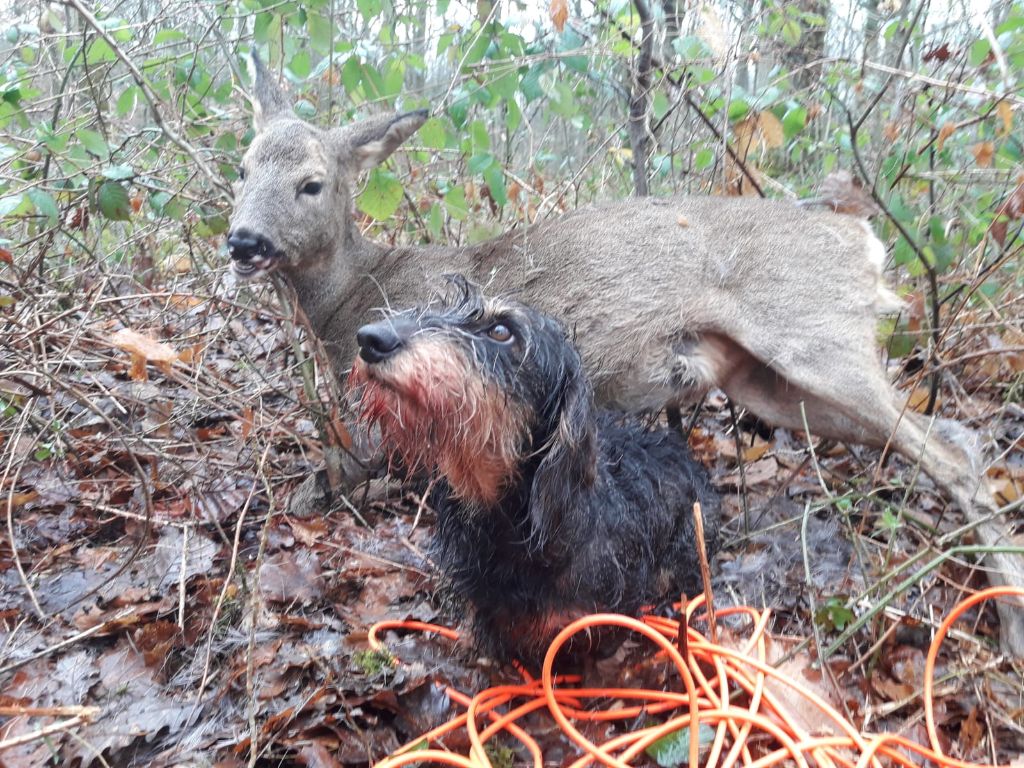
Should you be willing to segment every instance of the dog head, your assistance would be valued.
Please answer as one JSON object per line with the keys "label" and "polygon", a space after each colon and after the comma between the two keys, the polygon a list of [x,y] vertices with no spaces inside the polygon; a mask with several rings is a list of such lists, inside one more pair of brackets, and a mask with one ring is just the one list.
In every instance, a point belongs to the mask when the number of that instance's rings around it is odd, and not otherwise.
{"label": "dog head", "polygon": [[579,485],[593,483],[596,456],[591,393],[578,353],[557,320],[516,302],[486,297],[463,279],[456,278],[448,295],[424,308],[400,312],[361,328],[357,335],[360,351],[353,369],[351,383],[362,388],[360,406],[362,418],[379,426],[385,446],[400,457],[407,469],[418,467],[443,474],[458,497],[477,509],[495,506],[515,482],[531,482],[530,508],[536,534],[546,536],[552,524],[557,527],[557,513]]}

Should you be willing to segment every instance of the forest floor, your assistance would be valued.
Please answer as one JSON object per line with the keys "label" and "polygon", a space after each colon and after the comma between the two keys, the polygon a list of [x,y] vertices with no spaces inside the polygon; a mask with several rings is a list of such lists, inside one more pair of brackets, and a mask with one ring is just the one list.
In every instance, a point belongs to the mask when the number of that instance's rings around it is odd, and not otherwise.
{"label": "forest floor", "polygon": [[[301,516],[287,512],[287,496],[322,463],[323,450],[295,355],[294,331],[266,294],[235,293],[212,276],[172,275],[155,284],[89,267],[54,280],[27,279],[0,310],[6,331],[0,354],[0,489],[5,520],[0,538],[0,766],[368,765],[449,717],[455,710],[437,681],[468,692],[519,677],[458,644],[427,634],[388,637],[392,656],[368,651],[367,632],[380,619],[412,619],[458,625],[459,609],[438,596],[429,551],[432,513],[397,485],[376,481],[324,513]],[[837,640],[857,617],[871,617],[828,657],[829,676],[815,671],[816,657],[803,650],[788,665],[868,732],[894,731],[926,744],[921,696],[924,659],[937,622],[961,599],[986,582],[970,557],[953,557],[884,603],[885,578],[922,550],[932,553],[899,577],[913,573],[960,539],[943,540],[963,522],[926,479],[897,457],[879,467],[877,450],[815,443],[813,456],[806,437],[740,417],[742,480],[729,411],[722,395],[711,395],[690,440],[724,497],[725,547],[713,568],[718,602],[772,608],[774,636],[790,638]],[[967,614],[941,649],[935,712],[948,753],[982,764],[1024,755],[1024,667],[999,655],[996,610],[990,604]],[[938,408],[984,434],[993,464],[988,474],[1003,504],[1017,499],[1024,484],[1021,354],[978,354],[1003,343],[991,332],[964,334],[957,351],[968,359],[947,371]],[[577,755],[549,723],[533,734],[558,763]],[[610,685],[624,673],[613,664],[590,671]],[[917,375],[893,366],[893,374],[913,391]],[[258,759],[249,762],[254,733]],[[449,748],[467,749],[453,736]]]}

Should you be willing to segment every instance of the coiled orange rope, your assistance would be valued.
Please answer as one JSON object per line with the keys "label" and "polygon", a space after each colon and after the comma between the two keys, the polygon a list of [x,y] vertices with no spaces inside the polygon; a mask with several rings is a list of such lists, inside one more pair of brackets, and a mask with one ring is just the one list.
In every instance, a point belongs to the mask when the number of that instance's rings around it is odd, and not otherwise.
{"label": "coiled orange rope", "polygon": [[[516,721],[532,712],[546,708],[561,730],[583,753],[572,768],[597,764],[623,768],[659,738],[689,728],[689,766],[699,766],[699,725],[714,726],[715,732],[704,765],[708,768],[768,768],[791,760],[800,768],[809,768],[808,758],[825,768],[881,768],[883,758],[905,768],[919,768],[913,754],[944,768],[979,768],[943,754],[935,724],[932,698],[934,669],[941,644],[958,617],[978,603],[998,597],[1024,597],[1024,589],[1004,586],[982,590],[957,605],[939,626],[925,662],[923,699],[930,748],[895,734],[862,734],[821,697],[768,664],[765,631],[770,614],[742,606],[716,611],[717,618],[740,614],[749,615],[754,627],[744,649],[736,650],[715,644],[689,626],[691,617],[704,603],[703,597],[695,598],[686,607],[684,655],[677,646],[680,622],[651,615],[639,620],[615,614],[596,614],[574,621],[555,637],[546,655],[539,681],[520,668],[523,684],[493,686],[471,697],[449,687],[446,694],[467,711],[416,739],[377,764],[375,768],[396,768],[414,763],[432,763],[469,768],[491,768],[485,745],[502,730],[524,745],[536,768],[545,765],[541,747]],[[682,690],[671,691],[625,688],[578,688],[579,677],[553,675],[554,662],[561,648],[573,635],[603,626],[623,627],[647,638],[675,668],[682,682]],[[811,735],[766,686],[769,678],[788,687],[808,707],[822,714],[835,726],[833,735]],[[632,720],[643,714],[668,716],[663,723],[630,731],[598,744],[591,741],[575,726],[574,722]],[[388,621],[375,624],[368,633],[371,647],[381,649],[380,632],[396,629],[434,632],[453,640],[459,635],[451,629],[421,622]],[[442,737],[463,728],[471,746],[466,756],[439,747]],[[627,704],[608,709],[586,709],[584,701],[610,698]],[[746,706],[733,705],[734,694],[742,692]],[[752,755],[751,737],[758,735],[757,758]],[[483,718],[491,721],[481,731],[478,722]],[[715,670],[709,678],[703,670]]]}

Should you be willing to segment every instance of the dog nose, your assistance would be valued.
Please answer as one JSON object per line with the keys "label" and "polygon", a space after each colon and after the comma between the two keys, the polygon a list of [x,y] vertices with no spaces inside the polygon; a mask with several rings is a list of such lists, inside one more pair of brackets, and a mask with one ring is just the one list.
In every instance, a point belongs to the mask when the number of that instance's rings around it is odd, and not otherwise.
{"label": "dog nose", "polygon": [[356,337],[360,349],[359,353],[361,358],[368,363],[380,363],[395,354],[402,346],[402,339],[394,323],[386,321],[364,325],[358,331]]}
{"label": "dog nose", "polygon": [[273,252],[272,244],[267,238],[243,228],[229,233],[227,244],[231,258],[237,261],[248,261],[257,256]]}

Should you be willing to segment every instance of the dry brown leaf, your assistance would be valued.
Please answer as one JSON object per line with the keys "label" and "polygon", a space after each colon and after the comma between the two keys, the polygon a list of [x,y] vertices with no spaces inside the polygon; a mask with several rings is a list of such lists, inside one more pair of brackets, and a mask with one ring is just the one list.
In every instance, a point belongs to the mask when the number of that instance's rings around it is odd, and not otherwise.
{"label": "dry brown leaf", "polygon": [[764,145],[768,148],[778,148],[783,146],[785,141],[784,130],[782,123],[774,114],[769,111],[764,111],[758,114],[758,129]]}
{"label": "dry brown leaf", "polygon": [[953,134],[956,129],[955,123],[951,122],[946,122],[941,125],[939,130],[936,142],[936,150],[941,152],[947,139]]}
{"label": "dry brown leaf", "polygon": [[126,328],[118,331],[112,336],[110,341],[111,345],[129,352],[131,356],[130,378],[136,381],[143,381],[147,380],[146,362],[152,362],[166,374],[169,374],[171,365],[179,356],[172,346],[151,337]]}
{"label": "dry brown leaf", "polygon": [[151,362],[170,364],[178,358],[178,353],[173,347],[150,336],[126,328],[118,331],[111,337],[111,344],[117,347],[138,355]]}
{"label": "dry brown leaf", "polygon": [[1020,497],[1020,490],[1017,484],[1010,478],[1003,478],[992,484],[993,494],[997,502],[1001,505],[1006,505],[1017,501]]}
{"label": "dry brown leaf", "polygon": [[568,7],[567,0],[551,0],[549,12],[550,12],[550,17],[554,25],[558,32],[562,32],[565,24],[568,18]]}
{"label": "dry brown leaf", "polygon": [[0,261],[8,264],[13,266],[13,257],[12,252],[5,248],[0,248]]}
{"label": "dry brown leaf", "polygon": [[1000,132],[1000,136],[1008,136],[1012,128],[1013,114],[1010,104],[1006,101],[1000,101],[996,106],[996,112],[1002,121],[1002,128]]}
{"label": "dry brown leaf", "polygon": [[894,121],[886,124],[884,128],[883,134],[886,140],[893,143],[899,136],[899,125]]}
{"label": "dry brown leaf", "polygon": [[994,143],[990,141],[987,141],[976,144],[971,148],[978,166],[984,168],[991,167],[995,149]]}
{"label": "dry brown leaf", "polygon": [[746,462],[754,462],[761,458],[767,451],[769,447],[769,442],[759,439],[754,445],[743,448],[743,460]]}
{"label": "dry brown leaf", "polygon": [[[930,396],[930,389],[926,386],[920,386],[913,390],[908,397],[907,404],[908,409],[921,413],[925,412]],[[941,395],[936,400],[936,408],[941,407]]]}

